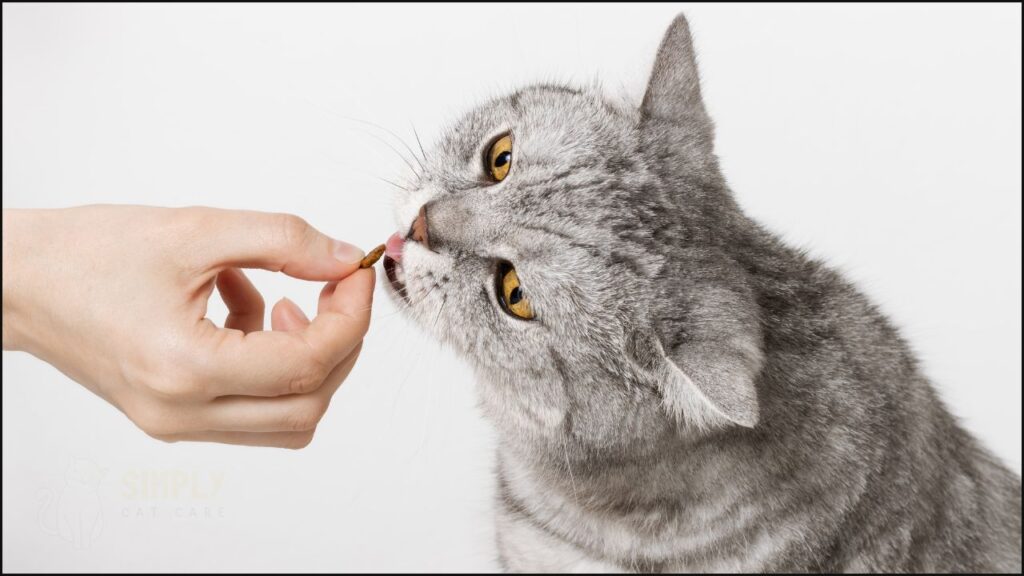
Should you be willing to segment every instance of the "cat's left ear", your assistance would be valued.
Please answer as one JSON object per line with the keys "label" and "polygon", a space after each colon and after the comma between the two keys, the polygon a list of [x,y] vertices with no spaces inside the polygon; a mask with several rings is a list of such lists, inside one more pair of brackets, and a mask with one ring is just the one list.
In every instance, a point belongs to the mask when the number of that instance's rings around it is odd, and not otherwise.
{"label": "cat's left ear", "polygon": [[641,113],[645,116],[656,117],[676,122],[681,122],[688,118],[711,124],[702,102],[698,70],[688,22],[684,15],[679,14],[668,29],[660,45],[646,92],[641,107]]}

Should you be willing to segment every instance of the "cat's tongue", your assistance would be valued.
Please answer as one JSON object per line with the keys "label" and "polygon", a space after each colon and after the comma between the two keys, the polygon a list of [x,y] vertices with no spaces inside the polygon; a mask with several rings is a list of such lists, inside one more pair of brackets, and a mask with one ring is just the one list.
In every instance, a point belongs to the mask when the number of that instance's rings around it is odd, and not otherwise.
{"label": "cat's tongue", "polygon": [[385,254],[396,262],[400,262],[405,241],[400,235],[400,234],[396,232],[390,236],[386,242],[386,247]]}

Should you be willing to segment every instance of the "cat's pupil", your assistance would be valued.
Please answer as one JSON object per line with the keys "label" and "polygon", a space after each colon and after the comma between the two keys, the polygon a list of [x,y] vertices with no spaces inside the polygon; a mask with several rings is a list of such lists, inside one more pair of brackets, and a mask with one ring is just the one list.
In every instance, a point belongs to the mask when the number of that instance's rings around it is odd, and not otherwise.
{"label": "cat's pupil", "polygon": [[522,298],[522,292],[520,287],[516,287],[511,290],[509,297],[509,303],[514,305],[518,303]]}
{"label": "cat's pupil", "polygon": [[495,167],[501,167],[507,164],[510,159],[511,153],[507,151],[502,153],[497,156],[494,162]]}

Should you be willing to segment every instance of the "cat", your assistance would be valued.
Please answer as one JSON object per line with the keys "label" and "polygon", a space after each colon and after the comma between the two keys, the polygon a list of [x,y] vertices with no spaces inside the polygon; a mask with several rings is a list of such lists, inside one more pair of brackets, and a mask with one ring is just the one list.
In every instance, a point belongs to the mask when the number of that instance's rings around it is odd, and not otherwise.
{"label": "cat", "polygon": [[423,170],[395,203],[400,232],[390,238],[384,264],[390,293],[419,325],[466,357],[476,370],[480,408],[497,429],[497,542],[500,564],[507,571],[819,571],[1010,571],[1021,571],[1021,481],[963,429],[943,405],[900,334],[876,307],[836,272],[783,242],[741,212],[723,178],[713,148],[713,124],[704,108],[688,23],[679,15],[664,35],[640,106],[610,101],[597,91],[543,83],[488,102],[468,113],[425,154]]}

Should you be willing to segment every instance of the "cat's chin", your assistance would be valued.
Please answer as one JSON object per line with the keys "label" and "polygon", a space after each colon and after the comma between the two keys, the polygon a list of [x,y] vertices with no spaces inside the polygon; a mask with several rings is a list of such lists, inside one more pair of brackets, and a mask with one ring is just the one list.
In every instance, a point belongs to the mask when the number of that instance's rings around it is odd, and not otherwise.
{"label": "cat's chin", "polygon": [[410,304],[408,296],[405,282],[403,281],[404,275],[399,262],[389,256],[385,255],[383,262],[383,267],[389,284],[394,294],[407,304]]}

